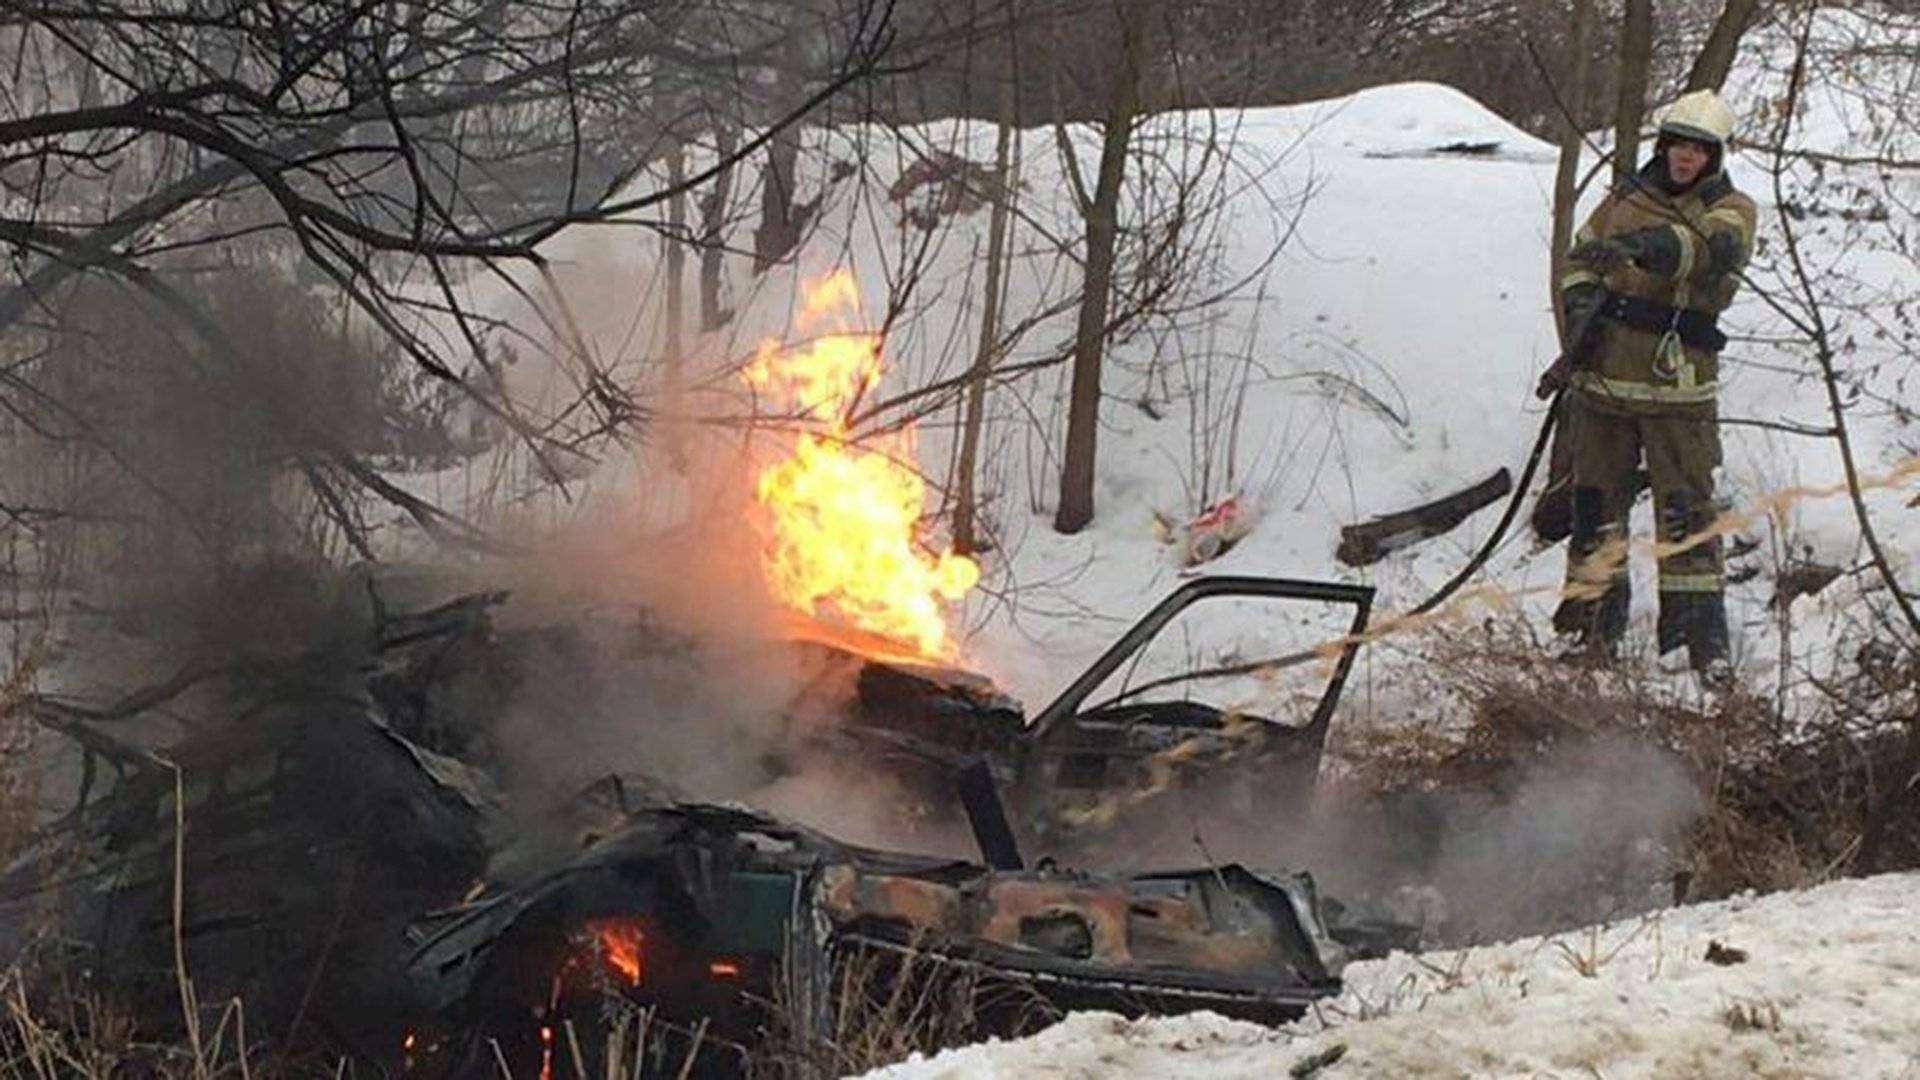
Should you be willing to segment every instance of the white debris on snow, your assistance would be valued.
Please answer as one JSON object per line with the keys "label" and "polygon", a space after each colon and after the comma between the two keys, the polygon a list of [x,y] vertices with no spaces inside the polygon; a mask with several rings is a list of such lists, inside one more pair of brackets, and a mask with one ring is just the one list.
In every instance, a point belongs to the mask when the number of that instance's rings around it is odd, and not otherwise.
{"label": "white debris on snow", "polygon": [[[1020,1077],[1275,1077],[1343,1045],[1344,1054],[1312,1075],[1330,1077],[1920,1077],[1920,937],[1913,920],[1920,907],[1920,873],[1836,882],[1808,890],[1666,910],[1612,925],[1482,947],[1357,963],[1346,970],[1346,990],[1308,1019],[1278,1031],[1209,1014],[1130,1021],[1108,1013],[1079,1013],[1028,1039],[971,1046],[868,1073],[873,1080],[991,1080]],[[1746,957],[1725,965],[1706,960],[1711,943]]]}

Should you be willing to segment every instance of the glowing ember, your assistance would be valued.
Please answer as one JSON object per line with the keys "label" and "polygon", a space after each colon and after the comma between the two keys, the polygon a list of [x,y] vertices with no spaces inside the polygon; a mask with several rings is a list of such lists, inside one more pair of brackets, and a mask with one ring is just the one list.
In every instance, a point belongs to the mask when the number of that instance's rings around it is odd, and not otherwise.
{"label": "glowing ember", "polygon": [[641,951],[643,936],[640,930],[630,923],[610,920],[590,924],[588,928],[593,935],[603,958],[614,971],[631,985],[639,985],[642,975]]}
{"label": "glowing ember", "polygon": [[710,963],[709,968],[710,975],[716,978],[731,978],[738,977],[741,973],[741,969],[738,963],[730,961],[715,961]]}
{"label": "glowing ember", "polygon": [[766,343],[744,374],[751,387],[772,397],[775,408],[796,412],[816,429],[795,434],[789,454],[760,472],[755,492],[768,517],[766,575],[778,599],[803,614],[834,617],[856,628],[909,644],[923,656],[948,657],[955,651],[945,618],[945,604],[959,600],[979,579],[978,565],[963,556],[927,553],[916,542],[926,485],[908,463],[914,460],[912,432],[848,444],[848,415],[878,379],[882,368],[879,335],[849,328],[857,321],[857,289],[850,273],[842,271],[809,288],[798,324],[804,333],[827,329],[800,347]]}

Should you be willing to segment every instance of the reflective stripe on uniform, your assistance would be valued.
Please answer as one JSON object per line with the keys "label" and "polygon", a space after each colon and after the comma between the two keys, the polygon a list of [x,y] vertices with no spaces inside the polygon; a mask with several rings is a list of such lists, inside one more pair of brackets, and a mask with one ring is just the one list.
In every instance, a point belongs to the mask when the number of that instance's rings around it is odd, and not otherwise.
{"label": "reflective stripe on uniform", "polygon": [[1664,593],[1719,593],[1723,591],[1723,582],[1722,575],[1716,572],[1698,573],[1669,573],[1664,571],[1659,574],[1658,591]]}
{"label": "reflective stripe on uniform", "polygon": [[1597,397],[1640,402],[1671,404],[1696,404],[1712,402],[1717,398],[1717,382],[1710,382],[1693,386],[1659,384],[1603,377],[1591,372],[1575,372],[1571,381],[1573,386]]}
{"label": "reflective stripe on uniform", "polygon": [[1684,296],[1679,295],[1697,262],[1696,247],[1696,238],[1693,230],[1682,223],[1667,226],[1673,232],[1678,242],[1680,260],[1677,268],[1672,276],[1676,283],[1676,294],[1675,307],[1686,307]]}
{"label": "reflective stripe on uniform", "polygon": [[1560,279],[1560,289],[1565,290],[1584,283],[1601,284],[1604,280],[1602,274],[1589,270],[1582,269],[1568,272]]}
{"label": "reflective stripe on uniform", "polygon": [[1705,214],[1705,223],[1716,223],[1733,228],[1740,236],[1743,246],[1750,244],[1752,239],[1752,228],[1743,214],[1736,207],[1721,207]]}

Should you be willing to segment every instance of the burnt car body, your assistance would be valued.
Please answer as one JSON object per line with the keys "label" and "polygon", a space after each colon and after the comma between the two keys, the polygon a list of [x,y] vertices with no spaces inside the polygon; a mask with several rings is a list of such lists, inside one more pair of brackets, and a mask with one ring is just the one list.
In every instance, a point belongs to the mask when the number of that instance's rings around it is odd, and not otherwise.
{"label": "burnt car body", "polygon": [[[1056,855],[1075,850],[1057,824],[1076,803],[1137,789],[1168,760],[1214,784],[1226,771],[1283,797],[1310,788],[1322,741],[1370,613],[1370,588],[1269,578],[1210,577],[1188,581],[1152,608],[1031,720],[988,679],[841,634],[793,633],[792,647],[819,653],[822,684],[855,690],[829,727],[806,729],[812,748],[880,769],[969,820],[984,864],[862,848],[748,809],[642,797],[639,806],[612,780],[585,794],[570,832],[590,839],[577,856],[419,923],[410,971],[424,1013],[461,1033],[418,1060],[458,1072],[498,1046],[517,1071],[576,1051],[537,1037],[580,1010],[603,1009],[609,993],[649,1012],[659,1050],[698,1029],[711,1055],[765,1050],[773,1027],[786,1039],[833,1041],[856,996],[847,969],[881,955],[887,982],[915,969],[964,972],[1000,987],[969,1036],[1019,1034],[1074,1008],[1166,1013],[1203,1009],[1269,1023],[1296,1018],[1315,998],[1337,991],[1346,948],[1331,936],[1310,876],[1271,877],[1232,863],[1195,870],[1095,873],[1024,863],[1020,845],[1035,842]],[[1217,598],[1256,598],[1350,609],[1330,645],[1206,666],[1090,699],[1184,612]],[[1303,723],[1288,726],[1191,699],[1140,701],[1141,690],[1319,662],[1324,682]],[[639,958],[613,963],[597,940],[619,926]],[[1364,951],[1381,941],[1378,927],[1340,935]]]}
{"label": "burnt car body", "polygon": [[[179,1020],[176,981],[182,959],[205,1000],[245,999],[250,1023],[315,1036],[332,1052],[460,1075],[491,1039],[520,1067],[555,1050],[538,1023],[606,1001],[607,966],[580,942],[606,920],[639,934],[639,977],[612,983],[622,998],[654,1008],[665,1032],[706,1019],[714,1045],[758,1045],[776,1020],[815,1040],[845,1005],[848,965],[875,964],[881,979],[917,970],[961,973],[1004,990],[980,1008],[981,1034],[1019,1032],[1072,1007],[1164,1012],[1203,1008],[1255,1019],[1282,1020],[1336,987],[1341,961],[1311,883],[1223,864],[1198,871],[1089,873],[1024,862],[1022,843],[1058,858],[1066,849],[1039,826],[1053,791],[1125,791],[1157,757],[1199,741],[1242,752],[1228,763],[1256,777],[1316,751],[1366,617],[1368,590],[1263,579],[1192,580],[1141,620],[1032,722],[986,679],[910,659],[847,655],[858,701],[824,738],[912,773],[971,821],[982,859],[959,861],[857,847],[750,810],[685,802],[648,775],[597,784],[567,803],[568,822],[531,821],[501,799],[489,742],[527,664],[570,665],[580,632],[570,624],[500,632],[491,617],[505,594],[474,594],[407,615],[376,604],[370,632],[325,652],[203,677],[232,722],[210,723],[157,757],[70,712],[43,717],[88,735],[77,804],[0,880],[0,903],[62,912],[65,935],[111,992],[155,1031]],[[1353,606],[1350,635],[1323,656],[1329,682],[1308,724],[1236,734],[1248,721],[1196,703],[1084,702],[1178,613],[1207,598],[1247,595]],[[648,624],[626,636],[652,656],[685,644]],[[115,770],[95,784],[95,758]]]}
{"label": "burnt car body", "polygon": [[[987,762],[1027,841],[1051,846],[1066,821],[1106,796],[1192,780],[1245,790],[1236,812],[1252,815],[1286,814],[1312,785],[1329,725],[1368,624],[1374,591],[1367,586],[1255,576],[1204,576],[1186,580],[1142,615],[1040,710],[1030,713],[982,674],[919,657],[884,639],[797,620],[773,633],[803,663],[789,707],[793,715],[822,714],[793,722],[783,744],[770,747],[767,781],[826,762],[853,762],[859,771],[894,778],[913,791],[921,813],[957,818],[952,796],[956,772],[976,761]],[[652,659],[687,645],[645,612],[615,612],[613,634],[632,622],[632,655],[588,655],[568,627],[537,627],[499,634],[475,622],[501,595],[462,599],[426,616],[395,618],[418,643],[381,671],[370,689],[398,731],[433,749],[467,760],[486,752],[453,728],[485,727],[469,720],[513,694],[514,669],[538,652],[549,667],[591,670]],[[1217,606],[1263,604],[1274,620],[1304,608],[1323,616],[1297,647],[1262,655],[1205,655],[1182,669],[1142,680],[1131,678],[1144,655],[1163,644],[1181,619],[1211,620]],[[1205,691],[1225,681],[1273,672],[1313,673],[1291,716],[1268,715]],[[451,624],[446,613],[459,613],[468,623]]]}
{"label": "burnt car body", "polygon": [[[1020,1034],[1075,1008],[1103,1008],[1129,1014],[1207,1010],[1268,1023],[1293,1019],[1316,998],[1337,991],[1344,950],[1328,935],[1310,877],[1274,878],[1232,865],[1186,871],[1102,876],[1054,868],[1006,869],[857,847],[741,807],[664,803],[637,810],[615,831],[562,867],[421,923],[409,969],[423,1009],[462,1036],[440,1040],[415,1065],[458,1074],[484,1065],[497,1047],[514,1069],[571,1071],[538,1036],[584,1011],[604,1010],[610,995],[647,1010],[665,1048],[698,1026],[711,1067],[726,1072],[780,1028],[788,1039],[832,1041],[863,984],[848,969],[864,959],[888,986],[915,970],[1020,988],[1019,994],[977,994],[970,1036]],[[625,943],[620,958],[605,954],[610,933]]]}
{"label": "burnt car body", "polygon": [[[1240,813],[1290,814],[1312,787],[1329,725],[1367,628],[1374,591],[1368,586],[1255,576],[1208,576],[1189,579],[1152,607],[1053,699],[1030,717],[978,674],[864,654],[851,658],[859,668],[856,699],[843,725],[830,733],[833,754],[862,754],[893,775],[907,777],[935,801],[951,788],[954,771],[977,759],[988,761],[1030,838],[1056,846],[1067,826],[1109,796],[1193,781],[1243,788]],[[1275,655],[1226,659],[1127,685],[1099,699],[1093,696],[1122,675],[1182,614],[1219,600],[1250,600],[1351,610],[1345,625],[1305,646]],[[1300,668],[1318,664],[1319,688],[1293,724],[1186,692],[1151,701],[1151,691]]]}

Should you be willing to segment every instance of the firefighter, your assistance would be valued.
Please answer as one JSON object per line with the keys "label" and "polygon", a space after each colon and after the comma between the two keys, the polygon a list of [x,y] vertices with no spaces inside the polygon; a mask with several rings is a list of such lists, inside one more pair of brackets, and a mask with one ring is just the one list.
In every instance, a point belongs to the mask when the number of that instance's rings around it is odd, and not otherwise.
{"label": "firefighter", "polygon": [[1734,116],[1714,92],[1703,89],[1678,98],[1662,114],[1653,155],[1644,167],[1611,189],[1578,232],[1559,287],[1569,350],[1543,377],[1537,391],[1543,399],[1566,387],[1565,417],[1572,440],[1572,517],[1566,594],[1554,620],[1556,629],[1575,638],[1582,651],[1612,657],[1625,627],[1630,596],[1625,553],[1629,511],[1643,481],[1652,487],[1660,554],[1658,648],[1663,655],[1685,644],[1694,670],[1711,683],[1730,679],[1721,541],[1708,530],[1718,514],[1714,486],[1721,455],[1717,416],[1718,357],[1727,340],[1716,319],[1732,300],[1752,248],[1757,214],[1753,201],[1735,189],[1723,167]]}

